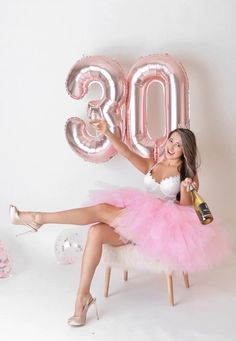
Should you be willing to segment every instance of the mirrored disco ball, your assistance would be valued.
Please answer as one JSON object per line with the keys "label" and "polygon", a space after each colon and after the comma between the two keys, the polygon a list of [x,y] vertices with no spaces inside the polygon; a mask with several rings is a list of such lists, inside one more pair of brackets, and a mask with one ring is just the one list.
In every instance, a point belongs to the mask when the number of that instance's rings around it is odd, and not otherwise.
{"label": "mirrored disco ball", "polygon": [[58,263],[61,264],[67,265],[68,264],[73,264],[80,260],[82,256],[82,253],[83,249],[81,245],[81,239],[79,235],[79,232],[69,230],[65,230],[60,233],[55,242],[55,245],[54,249],[56,258]]}

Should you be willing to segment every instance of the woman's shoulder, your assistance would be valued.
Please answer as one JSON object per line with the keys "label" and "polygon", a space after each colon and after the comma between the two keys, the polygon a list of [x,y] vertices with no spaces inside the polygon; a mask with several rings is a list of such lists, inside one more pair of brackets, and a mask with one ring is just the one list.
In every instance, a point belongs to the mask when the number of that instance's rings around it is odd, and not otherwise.
{"label": "woman's shoulder", "polygon": [[159,169],[158,170],[166,168],[166,164],[165,160],[158,160],[150,159],[149,167],[150,165],[149,171],[155,168],[155,169]]}
{"label": "woman's shoulder", "polygon": [[148,171],[150,171],[154,168],[157,163],[153,158],[149,158],[147,159],[148,165]]}

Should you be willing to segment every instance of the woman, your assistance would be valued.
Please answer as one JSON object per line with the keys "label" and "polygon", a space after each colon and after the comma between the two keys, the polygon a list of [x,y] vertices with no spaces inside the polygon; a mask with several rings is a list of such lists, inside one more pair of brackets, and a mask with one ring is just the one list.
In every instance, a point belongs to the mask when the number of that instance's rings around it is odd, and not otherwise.
{"label": "woman", "polygon": [[80,283],[76,300],[74,314],[67,322],[72,326],[80,326],[86,324],[86,314],[88,309],[95,301],[90,292],[90,287],[93,276],[101,257],[103,244],[109,244],[113,246],[119,246],[131,242],[135,244],[147,257],[154,257],[169,266],[182,271],[191,272],[207,268],[221,261],[229,251],[229,247],[222,231],[216,226],[214,222],[206,226],[201,225],[192,206],[192,197],[188,187],[191,183],[197,190],[199,185],[196,167],[197,151],[195,135],[188,129],[179,128],[171,132],[165,145],[163,161],[156,163],[150,158],[144,158],[131,151],[118,137],[111,133],[104,119],[96,126],[97,131],[107,137],[118,152],[126,158],[140,171],[145,174],[144,181],[148,193],[129,188],[97,191],[92,195],[91,206],[53,213],[41,212],[19,212],[14,205],[10,207],[11,223],[27,225],[36,232],[43,224],[55,223],[81,225],[93,224],[89,231],[82,261]]}

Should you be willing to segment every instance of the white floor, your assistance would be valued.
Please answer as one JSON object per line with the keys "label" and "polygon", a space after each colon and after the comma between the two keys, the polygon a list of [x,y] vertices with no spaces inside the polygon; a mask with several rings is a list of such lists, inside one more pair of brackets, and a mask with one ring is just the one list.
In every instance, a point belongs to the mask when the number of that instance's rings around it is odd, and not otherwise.
{"label": "white floor", "polygon": [[174,277],[175,298],[176,304],[174,308],[169,305],[166,284],[164,276],[138,272],[130,272],[128,282],[123,282],[122,272],[114,269],[111,280],[110,295],[107,299],[103,297],[104,271],[101,265],[96,274],[92,289],[93,293],[97,298],[100,320],[96,320],[93,306],[89,311],[87,325],[80,328],[73,328],[68,326],[66,321],[73,311],[74,300],[79,277],[79,264],[73,265],[58,265],[52,251],[49,247],[44,247],[43,239],[34,236],[11,244],[15,247],[10,251],[14,266],[12,278],[0,279],[0,338],[5,341],[18,339],[26,341],[31,340],[59,341],[74,340],[130,340],[155,340],[168,341],[172,340],[185,341],[236,341],[236,253],[220,267],[207,272],[190,276],[191,287],[186,290],[181,277]]}

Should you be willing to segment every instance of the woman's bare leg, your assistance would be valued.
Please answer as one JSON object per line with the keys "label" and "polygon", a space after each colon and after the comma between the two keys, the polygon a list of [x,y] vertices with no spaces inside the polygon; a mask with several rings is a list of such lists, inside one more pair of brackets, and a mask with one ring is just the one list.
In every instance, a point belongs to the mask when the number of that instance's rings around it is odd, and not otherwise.
{"label": "woman's bare leg", "polygon": [[74,316],[80,316],[84,305],[88,300],[91,296],[90,289],[91,283],[97,266],[101,258],[102,252],[102,244],[109,244],[115,246],[120,246],[125,244],[120,240],[119,236],[114,230],[114,229],[106,224],[98,223],[90,228],[88,235],[85,249],[83,255],[80,278],[80,282],[76,300],[75,307]]}
{"label": "woman's bare leg", "polygon": [[123,209],[109,204],[100,204],[88,207],[77,208],[58,212],[26,212],[20,211],[19,214],[22,219],[27,222],[35,222],[39,224],[67,224],[82,225],[93,224],[97,222],[102,222],[109,225],[120,212]]}

